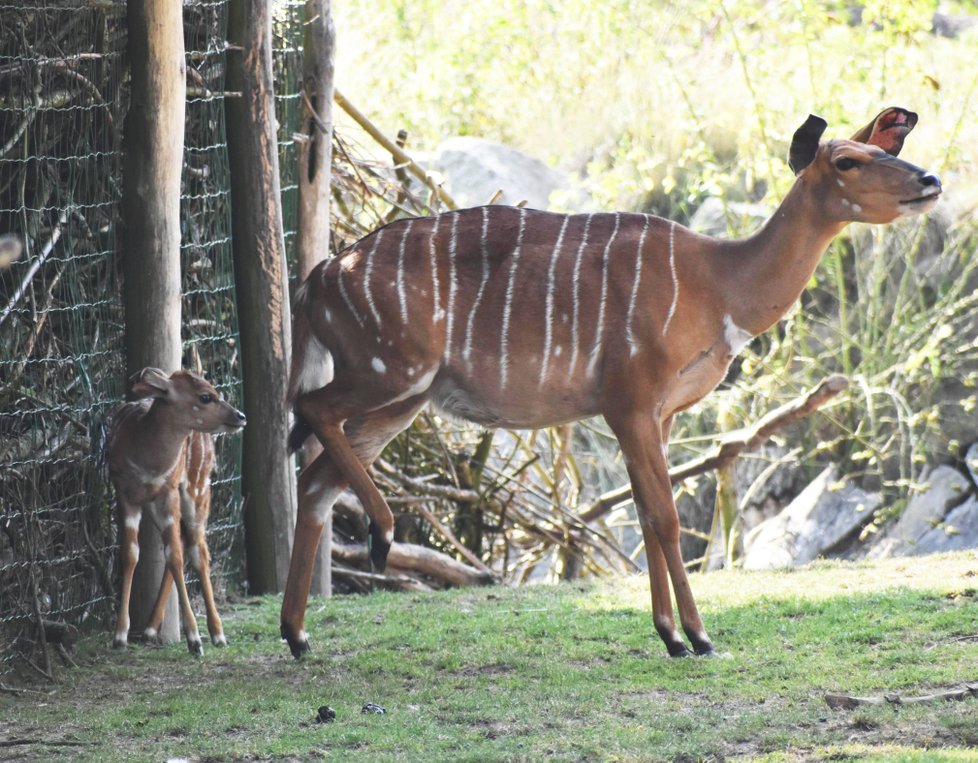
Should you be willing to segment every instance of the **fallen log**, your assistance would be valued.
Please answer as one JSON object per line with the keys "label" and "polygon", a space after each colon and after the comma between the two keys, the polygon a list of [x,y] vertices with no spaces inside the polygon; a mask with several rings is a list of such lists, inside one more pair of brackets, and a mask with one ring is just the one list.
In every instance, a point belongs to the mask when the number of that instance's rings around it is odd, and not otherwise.
{"label": "fallen log", "polygon": [[886,704],[903,705],[942,701],[958,701],[973,697],[978,697],[978,683],[965,683],[963,687],[959,689],[925,695],[907,697],[892,693],[876,696],[864,697],[840,694],[828,693],[824,695],[825,702],[833,709],[852,709],[864,705],[882,705]]}
{"label": "fallen log", "polygon": [[[393,568],[412,572],[442,581],[448,586],[456,587],[482,585],[489,585],[497,582],[494,574],[478,570],[436,550],[414,544],[393,542],[388,557],[388,565]],[[346,544],[334,542],[333,551],[333,559],[350,564],[366,564],[368,560],[367,546],[359,544]]]}
{"label": "fallen log", "polygon": [[[671,469],[669,473],[670,481],[674,485],[687,478],[720,468],[730,463],[743,453],[755,450],[781,429],[811,414],[829,400],[848,388],[849,381],[841,375],[833,375],[822,380],[818,385],[803,396],[774,409],[750,426],[730,432],[722,436],[719,443],[712,453]],[[601,495],[580,517],[581,522],[590,523],[611,511],[614,507],[632,498],[631,486],[627,485]]]}

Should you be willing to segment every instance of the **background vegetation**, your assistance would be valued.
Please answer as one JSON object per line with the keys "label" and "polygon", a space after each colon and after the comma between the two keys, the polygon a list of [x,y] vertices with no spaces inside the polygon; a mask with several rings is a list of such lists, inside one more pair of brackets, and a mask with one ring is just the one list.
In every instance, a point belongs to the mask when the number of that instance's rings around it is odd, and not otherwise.
{"label": "background vegetation", "polygon": [[[828,137],[847,137],[887,105],[902,105],[920,113],[920,123],[904,149],[904,157],[941,175],[947,190],[942,208],[930,216],[882,227],[852,226],[831,248],[798,309],[747,349],[730,385],[707,399],[678,423],[674,462],[703,447],[702,435],[741,424],[800,392],[828,373],[843,372],[853,381],[849,396],[791,433],[784,464],[798,463],[802,479],[830,460],[843,462],[845,473],[886,494],[879,521],[898,511],[930,462],[958,459],[978,433],[974,415],[978,379],[976,237],[978,122],[973,118],[978,80],[978,28],[947,39],[932,30],[937,3],[765,2],[761,0],[702,0],[693,3],[482,0],[467,2],[404,1],[378,5],[364,1],[338,4],[338,86],[390,133],[407,128],[411,148],[423,153],[455,133],[507,142],[572,173],[599,209],[643,209],[686,222],[707,198],[720,200],[728,235],[743,236],[760,223],[737,202],[754,202],[771,211],[794,179],[786,164],[789,137],[810,111],[829,120]],[[572,454],[577,468],[564,471],[567,501],[586,499],[596,487],[626,482],[607,432],[598,423],[577,430]],[[974,2],[941,4],[941,12],[975,17]]]}

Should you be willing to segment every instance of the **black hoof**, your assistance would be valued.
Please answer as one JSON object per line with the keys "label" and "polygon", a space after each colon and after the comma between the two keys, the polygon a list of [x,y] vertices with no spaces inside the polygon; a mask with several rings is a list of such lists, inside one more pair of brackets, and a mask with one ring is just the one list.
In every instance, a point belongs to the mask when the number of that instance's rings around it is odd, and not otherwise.
{"label": "black hoof", "polygon": [[370,561],[376,572],[383,573],[386,567],[387,559],[391,544],[384,539],[384,534],[374,522],[370,522],[369,528],[370,552]]}
{"label": "black hoof", "polygon": [[202,657],[204,652],[202,642],[198,639],[195,641],[189,641],[187,642],[190,653],[198,657]]}
{"label": "black hoof", "polygon": [[303,637],[294,637],[284,623],[280,628],[281,637],[286,641],[290,649],[292,655],[296,660],[300,660],[305,654],[312,651],[307,638]]}
{"label": "black hoof", "polygon": [[683,642],[675,642],[669,643],[667,642],[666,644],[670,657],[679,658],[689,657],[693,654]]}
{"label": "black hoof", "polygon": [[714,656],[714,650],[711,642],[706,639],[689,636],[692,645],[696,655],[699,656]]}

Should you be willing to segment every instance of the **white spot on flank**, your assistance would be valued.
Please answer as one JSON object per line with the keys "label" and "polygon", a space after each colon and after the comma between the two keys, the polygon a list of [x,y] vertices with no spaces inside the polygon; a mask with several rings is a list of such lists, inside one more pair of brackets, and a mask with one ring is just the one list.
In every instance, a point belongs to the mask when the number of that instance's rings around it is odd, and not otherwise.
{"label": "white spot on flank", "polygon": [[200,407],[196,405],[195,405],[191,407],[194,412],[198,412],[200,411]]}
{"label": "white spot on flank", "polygon": [[408,376],[413,378],[417,371],[416,367],[411,367],[407,369],[407,374]]}
{"label": "white spot on flank", "polygon": [[380,314],[376,307],[373,297],[370,284],[373,267],[374,256],[383,238],[384,230],[380,229],[376,234],[373,245],[367,254],[364,275],[364,291],[368,306],[373,316],[378,327],[380,327],[381,321]]}
{"label": "white spot on flank", "polygon": [[555,358],[560,357],[560,354],[561,356],[563,350],[562,346],[558,345],[556,345],[553,352]]}
{"label": "white spot on flank", "polygon": [[516,273],[520,257],[525,231],[525,225],[526,209],[521,207],[519,211],[519,226],[516,244],[511,259],[509,278],[505,299],[502,326],[500,360],[500,377],[501,387],[505,388],[507,382],[509,358],[508,353],[508,339],[510,318],[515,288]]}
{"label": "white spot on flank", "polygon": [[332,312],[327,308],[323,310],[324,314],[324,317],[326,322],[328,323],[332,321],[333,315],[332,317]]}
{"label": "white spot on flank", "polygon": [[489,206],[483,206],[482,211],[482,226],[480,242],[480,246],[482,269],[482,275],[478,291],[470,311],[467,327],[465,345],[463,351],[463,358],[468,361],[471,370],[470,358],[472,347],[475,314],[482,300],[484,292],[490,277],[490,268],[487,242],[488,226],[489,222],[488,217]]}
{"label": "white spot on flank", "polygon": [[406,243],[412,227],[413,221],[409,219],[406,223],[404,231],[401,238],[399,248],[397,278],[397,286],[399,298],[402,324],[407,324],[408,320],[408,316],[407,297],[405,288],[404,267],[404,263]]}
{"label": "white spot on flank", "polygon": [[753,335],[748,332],[736,324],[730,315],[725,315],[723,320],[724,334],[724,339],[730,348],[731,354],[736,355],[742,350],[745,345],[753,339]]}
{"label": "white spot on flank", "polygon": [[568,379],[572,375],[575,367],[578,353],[579,337],[580,272],[583,254],[587,244],[589,230],[593,215],[589,214],[586,219],[581,241],[577,253],[572,279],[573,306],[572,315],[572,349],[569,361],[568,372]]}
{"label": "white spot on flank", "polygon": [[630,349],[630,353],[633,357],[638,351],[638,343],[633,331],[633,320],[636,307],[643,261],[643,249],[649,226],[649,215],[646,214],[642,231],[640,235],[636,254],[635,271],[627,314],[626,327],[626,336]]}
{"label": "white spot on flank", "polygon": [[846,185],[845,183],[842,179],[838,179],[837,177],[837,183],[839,187],[843,187],[843,189]]}
{"label": "white spot on flank", "polygon": [[676,222],[672,221],[670,226],[669,243],[669,263],[673,286],[673,298],[663,328],[663,337],[667,334],[669,326],[674,315],[678,303],[679,285],[675,262],[675,236]]}
{"label": "white spot on flank", "polygon": [[614,228],[606,244],[602,257],[602,276],[598,320],[594,344],[591,352],[587,370],[588,376],[593,376],[600,353],[603,336],[608,286],[608,273],[610,261],[610,250],[619,230],[620,214],[616,212],[614,216]]}
{"label": "white spot on flank", "polygon": [[862,212],[862,209],[860,205],[856,203],[852,203],[852,209],[854,213],[858,214]]}
{"label": "white spot on flank", "polygon": [[844,198],[840,200],[842,201],[841,202],[844,207],[850,207],[850,202],[848,199]]}
{"label": "white spot on flank", "polygon": [[542,386],[546,378],[553,334],[553,322],[555,279],[555,272],[564,236],[570,217],[565,215],[556,243],[552,252],[548,272],[546,299],[545,326],[545,340],[539,380],[539,384]]}
{"label": "white spot on flank", "polygon": [[382,374],[386,372],[386,366],[382,360],[378,357],[374,357],[371,362],[372,367],[378,374]]}

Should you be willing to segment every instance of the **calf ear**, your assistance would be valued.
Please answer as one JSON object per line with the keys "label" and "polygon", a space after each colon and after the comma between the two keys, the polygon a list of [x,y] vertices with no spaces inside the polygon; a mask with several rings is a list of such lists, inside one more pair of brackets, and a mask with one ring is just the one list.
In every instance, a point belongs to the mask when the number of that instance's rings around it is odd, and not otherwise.
{"label": "calf ear", "polygon": [[905,138],[917,123],[918,117],[916,113],[897,107],[891,107],[882,111],[867,125],[852,136],[851,140],[876,146],[895,156],[900,153]]}
{"label": "calf ear", "polygon": [[170,380],[168,375],[163,371],[157,368],[147,367],[133,375],[130,379],[131,386],[129,395],[130,399],[157,398],[166,397],[170,387]]}
{"label": "calf ear", "polygon": [[794,133],[789,152],[789,166],[796,175],[806,168],[814,159],[818,149],[820,138],[827,125],[825,120],[811,113],[806,121]]}

